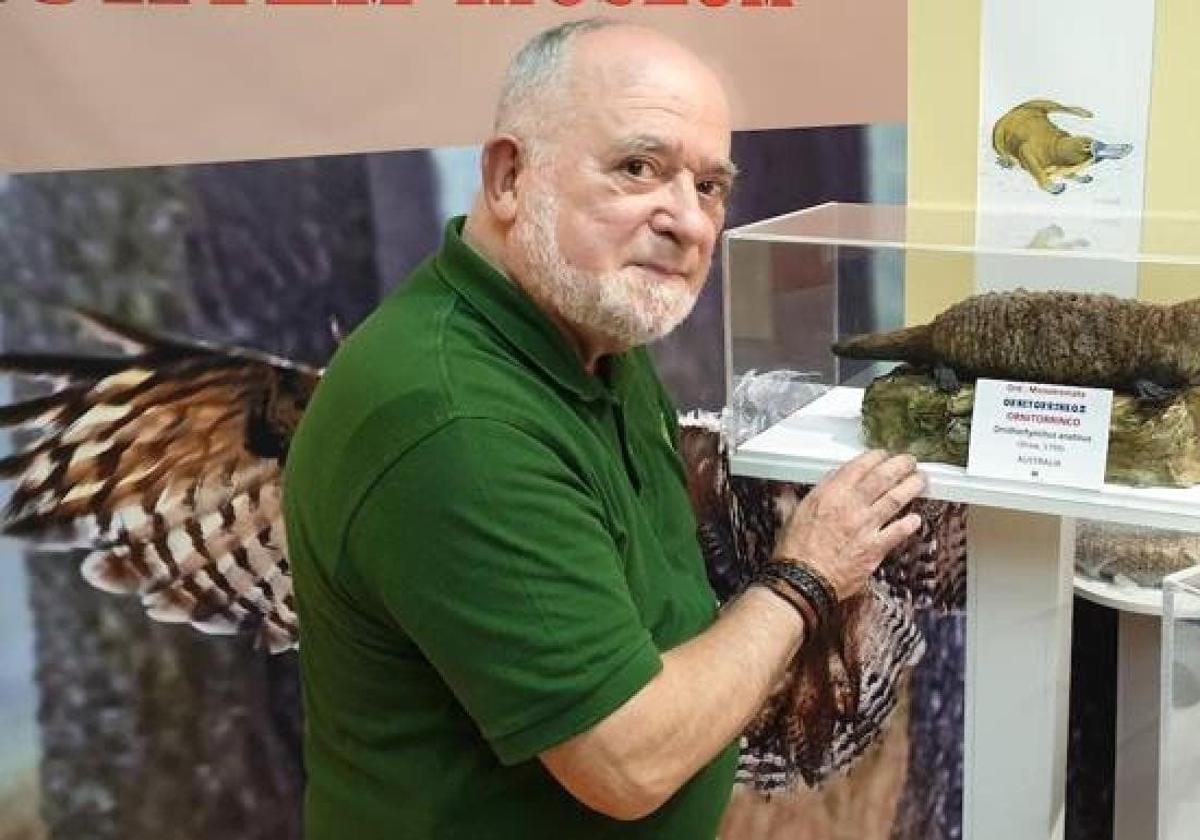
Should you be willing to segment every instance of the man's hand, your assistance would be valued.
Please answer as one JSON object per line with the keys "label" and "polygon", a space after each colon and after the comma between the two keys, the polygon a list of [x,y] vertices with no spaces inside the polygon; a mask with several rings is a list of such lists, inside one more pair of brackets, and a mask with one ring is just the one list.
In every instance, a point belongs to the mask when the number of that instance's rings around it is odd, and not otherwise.
{"label": "man's hand", "polygon": [[777,560],[804,560],[825,576],[834,587],[839,601],[857,593],[884,558],[919,529],[921,521],[917,514],[910,514],[896,521],[891,521],[908,503],[920,495],[927,485],[923,476],[917,472],[915,459],[907,455],[889,457],[885,451],[873,450],[849,461],[825,479],[801,501],[785,526],[774,550]]}

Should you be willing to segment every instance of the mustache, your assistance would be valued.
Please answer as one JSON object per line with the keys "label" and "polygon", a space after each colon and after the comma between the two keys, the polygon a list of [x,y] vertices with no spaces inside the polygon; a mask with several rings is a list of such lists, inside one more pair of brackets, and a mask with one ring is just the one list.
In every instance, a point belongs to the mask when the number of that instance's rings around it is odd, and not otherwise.
{"label": "mustache", "polygon": [[678,253],[670,254],[662,253],[636,259],[634,263],[638,265],[648,267],[664,273],[674,273],[688,275],[696,273],[700,266],[700,259],[696,257],[691,257]]}

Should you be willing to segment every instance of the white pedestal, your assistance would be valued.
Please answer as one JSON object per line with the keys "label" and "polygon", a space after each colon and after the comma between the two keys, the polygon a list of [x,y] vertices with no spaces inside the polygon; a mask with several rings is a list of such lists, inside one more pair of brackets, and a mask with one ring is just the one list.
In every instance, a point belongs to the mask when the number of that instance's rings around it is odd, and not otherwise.
{"label": "white pedestal", "polygon": [[[964,835],[967,840],[1030,840],[1062,837],[1069,682],[1074,517],[1081,517],[1200,531],[1200,491],[1129,488],[1112,484],[1096,491],[970,477],[962,468],[934,463],[921,466],[929,480],[927,497],[973,504],[969,527],[968,616],[964,804]],[[779,480],[812,483],[861,452],[861,389],[839,387],[739,447],[730,460],[734,474]],[[1136,716],[1125,723],[1123,733],[1140,733],[1144,725]],[[1142,777],[1132,764],[1126,770],[1133,778]]]}
{"label": "white pedestal", "polygon": [[1069,687],[1074,519],[981,507],[972,509],[969,521],[965,763],[963,831],[967,840],[1010,840],[1014,838],[1062,838],[1063,830]]}

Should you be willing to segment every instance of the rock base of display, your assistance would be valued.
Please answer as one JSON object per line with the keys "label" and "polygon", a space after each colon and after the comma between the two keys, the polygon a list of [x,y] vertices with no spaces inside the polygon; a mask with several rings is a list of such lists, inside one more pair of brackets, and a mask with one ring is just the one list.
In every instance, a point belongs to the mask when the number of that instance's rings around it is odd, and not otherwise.
{"label": "rock base of display", "polygon": [[[969,445],[974,394],[974,385],[965,384],[953,393],[940,390],[928,374],[903,367],[873,381],[864,394],[862,417],[867,445],[897,453],[910,453],[920,460],[966,465]],[[1200,482],[1200,448],[1197,431],[1200,414],[1200,386],[1183,390],[1172,401],[1153,405],[1139,404],[1132,395],[1114,393],[1105,481],[1137,486],[1189,487]]]}

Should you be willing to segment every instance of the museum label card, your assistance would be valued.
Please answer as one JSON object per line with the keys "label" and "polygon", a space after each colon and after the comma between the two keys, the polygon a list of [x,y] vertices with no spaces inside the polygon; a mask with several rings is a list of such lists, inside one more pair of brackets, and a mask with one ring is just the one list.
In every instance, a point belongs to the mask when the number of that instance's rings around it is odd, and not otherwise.
{"label": "museum label card", "polygon": [[1112,402],[1112,390],[1071,386],[979,379],[976,384],[967,472],[975,476],[1095,489],[1103,486]]}

